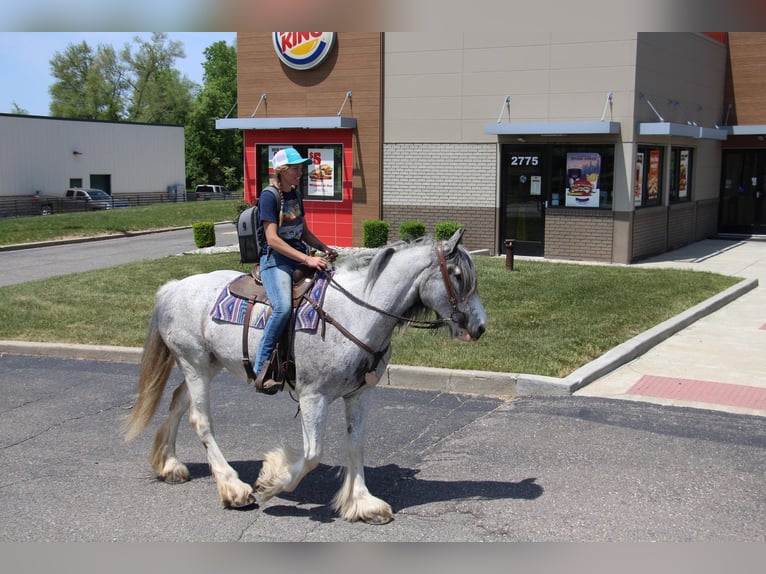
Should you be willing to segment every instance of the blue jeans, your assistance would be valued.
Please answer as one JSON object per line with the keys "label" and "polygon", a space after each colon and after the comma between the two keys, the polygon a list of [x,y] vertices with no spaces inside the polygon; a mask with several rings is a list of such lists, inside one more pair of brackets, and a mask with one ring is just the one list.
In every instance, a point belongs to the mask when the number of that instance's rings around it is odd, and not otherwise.
{"label": "blue jeans", "polygon": [[260,372],[265,361],[270,358],[284,330],[288,325],[292,312],[292,273],[298,262],[280,254],[267,247],[260,260],[261,278],[271,305],[271,314],[266,324],[260,341],[254,366],[256,374]]}

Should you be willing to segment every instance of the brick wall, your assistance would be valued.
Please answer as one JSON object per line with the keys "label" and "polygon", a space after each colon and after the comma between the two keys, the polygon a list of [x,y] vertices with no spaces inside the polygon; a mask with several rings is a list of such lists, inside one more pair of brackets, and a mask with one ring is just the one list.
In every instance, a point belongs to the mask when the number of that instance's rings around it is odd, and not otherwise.
{"label": "brick wall", "polygon": [[497,200],[497,144],[449,144],[389,143],[384,145],[383,176],[383,201],[382,218],[390,224],[390,241],[398,240],[399,235],[398,228],[403,221],[420,221],[426,225],[426,233],[432,235],[436,223],[446,221],[457,221],[466,227],[463,243],[469,250],[488,249],[494,254],[497,222],[496,204]]}
{"label": "brick wall", "polygon": [[670,206],[668,214],[668,241],[667,248],[670,250],[679,248],[694,241],[696,216],[696,203],[690,203],[675,204]]}
{"label": "brick wall", "polygon": [[654,255],[665,252],[666,248],[667,211],[665,207],[636,209],[633,221],[633,227],[631,255],[631,261],[636,261]]}
{"label": "brick wall", "polygon": [[694,240],[697,241],[714,236],[718,230],[719,204],[718,198],[710,200],[698,201],[696,204],[696,210],[695,233]]}
{"label": "brick wall", "polygon": [[545,220],[545,230],[544,257],[554,259],[588,260],[612,262],[613,220],[613,215],[611,211],[589,210],[557,209],[553,208],[546,211]]}

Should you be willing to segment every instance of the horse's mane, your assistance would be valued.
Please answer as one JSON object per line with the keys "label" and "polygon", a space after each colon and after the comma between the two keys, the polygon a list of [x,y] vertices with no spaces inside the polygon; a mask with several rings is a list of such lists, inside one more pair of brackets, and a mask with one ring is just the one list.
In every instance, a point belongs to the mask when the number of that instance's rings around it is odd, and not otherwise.
{"label": "horse's mane", "polygon": [[[422,246],[435,246],[436,240],[430,236],[424,236],[411,241],[398,241],[379,248],[366,248],[353,250],[345,254],[339,261],[338,268],[346,271],[367,270],[365,285],[365,290],[372,289],[391,258],[395,253]],[[463,285],[459,296],[466,300],[476,289],[477,281],[475,265],[469,253],[464,248],[460,247],[454,251],[448,261],[459,269]],[[402,315],[409,320],[416,320],[425,318],[432,312],[419,301]],[[400,321],[397,325],[407,327],[407,321]]]}

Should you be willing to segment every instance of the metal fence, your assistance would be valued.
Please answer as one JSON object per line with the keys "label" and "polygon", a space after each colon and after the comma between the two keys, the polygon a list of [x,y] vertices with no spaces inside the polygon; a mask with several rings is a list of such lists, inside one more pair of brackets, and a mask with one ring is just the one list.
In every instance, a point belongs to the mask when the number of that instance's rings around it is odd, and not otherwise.
{"label": "metal fence", "polygon": [[[9,218],[45,215],[58,213],[79,212],[91,210],[86,202],[68,200],[63,197],[35,195],[27,196],[12,196],[0,197],[0,218]],[[198,200],[194,191],[176,194],[160,193],[132,194],[121,194],[112,197],[112,208],[122,208],[142,206],[166,203],[174,203]],[[232,194],[220,199],[230,201],[241,201],[244,197],[240,194]]]}

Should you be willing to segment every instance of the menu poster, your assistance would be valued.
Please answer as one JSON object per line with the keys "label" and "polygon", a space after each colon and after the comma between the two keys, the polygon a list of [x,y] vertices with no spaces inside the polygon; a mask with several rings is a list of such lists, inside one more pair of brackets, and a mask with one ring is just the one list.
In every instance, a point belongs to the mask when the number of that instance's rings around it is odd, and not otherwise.
{"label": "menu poster", "polygon": [[313,161],[308,167],[308,196],[313,196],[332,197],[334,194],[334,152],[332,148],[309,148],[307,157]]}
{"label": "menu poster", "polygon": [[688,197],[687,177],[689,162],[689,150],[684,149],[680,151],[679,181],[678,195],[679,199]]}
{"label": "menu poster", "polygon": [[659,173],[660,155],[659,150],[654,149],[649,151],[649,165],[647,187],[647,203],[653,203],[658,200]]}
{"label": "menu poster", "polygon": [[642,201],[643,179],[643,172],[644,156],[643,152],[637,153],[635,172],[634,195],[634,206],[640,206]]}
{"label": "menu poster", "polygon": [[600,176],[601,158],[599,153],[567,153],[567,186],[565,192],[565,206],[574,207],[598,207],[600,198],[598,182]]}

